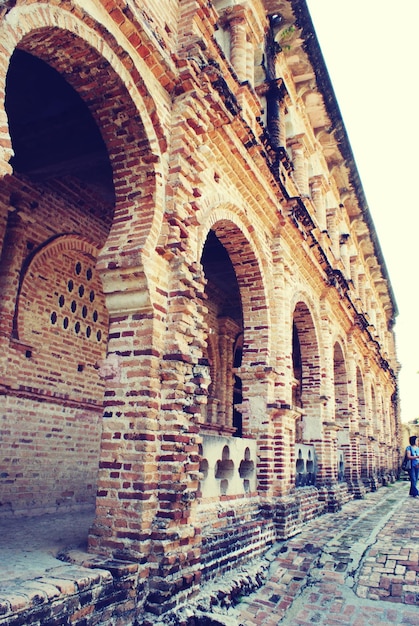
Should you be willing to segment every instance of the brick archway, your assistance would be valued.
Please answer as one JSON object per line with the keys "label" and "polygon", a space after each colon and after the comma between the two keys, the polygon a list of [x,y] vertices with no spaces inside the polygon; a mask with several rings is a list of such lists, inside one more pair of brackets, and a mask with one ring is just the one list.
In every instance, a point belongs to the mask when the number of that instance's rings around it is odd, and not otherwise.
{"label": "brick archway", "polygon": [[[21,258],[16,258],[10,273],[20,271],[29,246],[38,245],[51,233],[58,234],[57,210],[62,214],[66,232],[89,233],[97,244],[95,269],[101,277],[109,322],[109,332],[102,333],[100,342],[110,353],[103,372],[102,389],[105,395],[100,452],[96,523],[91,533],[91,548],[104,552],[122,552],[134,535],[140,544],[146,536],[154,505],[144,502],[154,490],[156,481],[145,479],[145,467],[156,446],[153,418],[158,410],[158,381],[159,354],[153,343],[157,334],[153,332],[152,301],[144,258],[149,259],[158,237],[165,204],[164,189],[158,182],[161,178],[161,154],[166,148],[164,135],[158,118],[157,107],[151,96],[153,76],[139,56],[135,63],[119,46],[116,40],[79,7],[32,4],[12,8],[1,25],[9,47],[3,59],[6,65],[16,48],[39,59],[53,68],[80,96],[100,131],[111,167],[115,199],[114,213],[107,209],[106,217],[96,206],[89,206],[89,220],[78,204],[78,192],[66,181],[67,203],[60,180],[59,209],[52,202],[41,207],[20,192],[16,208],[17,223],[22,215],[31,225],[26,229],[23,221],[18,225]],[[67,281],[56,297],[57,310],[49,311],[48,324],[66,333],[72,325],[72,333],[89,341],[93,335],[93,326],[84,326],[83,317],[70,319],[86,306],[86,315],[94,315],[87,302],[72,301]],[[108,488],[110,479],[115,485],[113,503],[116,507],[122,502],[126,516],[131,518],[133,526],[122,531],[117,526],[120,520],[109,517]],[[24,189],[25,177],[5,166],[8,190]],[[7,162],[11,155],[10,137],[5,131],[2,138],[5,147],[3,157]],[[134,374],[141,391],[132,390],[130,383]],[[41,215],[43,220],[38,233],[33,225]],[[33,182],[37,195],[42,197],[42,186]],[[34,233],[33,241],[26,242],[28,234]],[[116,467],[123,468],[124,478],[117,472]],[[58,186],[48,189],[50,197]],[[66,318],[70,327],[61,327]],[[54,222],[49,224],[48,209]],[[78,261],[72,258],[74,270]],[[135,464],[131,459],[135,448]],[[115,541],[107,540],[114,533]],[[70,307],[64,316],[63,308]]]}
{"label": "brick archway", "polygon": [[355,454],[351,455],[351,448],[352,444],[350,426],[349,403],[348,372],[345,354],[341,343],[338,339],[334,344],[333,351],[334,402],[334,411],[335,421],[338,428],[337,436],[338,474],[338,480],[343,481],[344,477],[349,481],[350,477],[349,471],[352,464],[350,461],[356,458]]}
{"label": "brick archway", "polygon": [[319,399],[320,393],[321,370],[319,344],[314,320],[309,308],[304,301],[298,300],[293,313],[293,320],[298,341],[301,367],[299,395],[304,414],[301,425],[297,430],[297,439],[306,442],[320,440],[322,431]]}
{"label": "brick archway", "polygon": [[242,363],[245,367],[269,364],[270,354],[270,319],[268,303],[268,289],[262,260],[256,250],[260,249],[255,245],[249,230],[232,211],[219,209],[212,213],[204,231],[206,236],[211,229],[227,252],[233,266],[240,292],[243,315],[244,334]]}
{"label": "brick archway", "polygon": [[[159,169],[161,149],[165,149],[164,135],[156,115],[151,120],[149,111],[157,109],[152,103],[149,90],[139,68],[135,68],[125,52],[118,55],[119,46],[109,33],[104,33],[95,22],[79,8],[73,13],[59,7],[42,5],[42,9],[35,3],[13,8],[2,27],[7,30],[8,52],[10,57],[16,47],[43,60],[60,73],[81,97],[95,119],[107,148],[113,172],[116,199],[114,220],[108,241],[101,252],[99,266],[102,271],[113,269],[112,283],[115,284],[116,268],[131,265],[134,257],[136,265],[140,263],[141,251],[147,246],[153,247],[158,236],[164,205],[162,190],[155,185],[156,174]],[[7,133],[2,138],[4,162],[8,161],[12,153],[10,137]],[[6,86],[0,84],[0,93],[5,93]],[[10,172],[10,167],[4,163],[2,169]],[[149,71],[144,64],[144,75],[148,77]],[[5,109],[0,109],[0,116],[5,117]],[[3,128],[8,129],[7,118]]]}

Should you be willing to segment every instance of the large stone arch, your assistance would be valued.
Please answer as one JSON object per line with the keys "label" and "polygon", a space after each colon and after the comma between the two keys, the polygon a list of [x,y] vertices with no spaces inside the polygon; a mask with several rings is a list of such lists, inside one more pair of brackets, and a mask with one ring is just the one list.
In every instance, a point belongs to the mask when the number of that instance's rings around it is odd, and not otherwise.
{"label": "large stone arch", "polygon": [[[159,405],[159,352],[154,346],[156,336],[161,337],[163,333],[155,333],[152,310],[153,290],[144,258],[150,259],[158,237],[165,205],[163,185],[162,154],[166,148],[164,135],[151,91],[158,89],[164,101],[164,94],[140,56],[133,60],[108,31],[99,25],[78,6],[66,3],[66,8],[49,4],[34,3],[15,7],[5,16],[0,32],[0,42],[4,44],[2,61],[6,67],[15,49],[39,58],[56,70],[81,97],[99,128],[111,164],[115,196],[115,212],[106,230],[100,229],[96,241],[100,248],[96,268],[101,277],[109,315],[108,356],[101,372],[106,385],[103,416],[96,517],[90,540],[91,548],[104,553],[124,554],[136,529],[133,553],[138,554],[137,544],[147,540],[150,520],[154,518],[154,498],[156,478],[145,474],[146,463],[156,455],[155,423]],[[13,153],[3,107],[0,114],[4,123],[2,140],[5,178],[10,189],[18,178],[7,164]],[[25,198],[12,214],[32,221]],[[130,521],[123,531],[118,528],[117,513],[121,508]],[[81,223],[73,232],[80,234],[85,224]],[[124,481],[116,468],[122,468],[126,471]],[[132,389],[131,381],[134,375],[138,389]],[[112,498],[108,491],[111,478],[113,483]],[[3,98],[5,86],[4,82],[0,87]],[[133,485],[133,494],[126,486]]]}
{"label": "large stone arch", "polygon": [[243,350],[243,366],[265,365],[269,364],[271,354],[270,317],[269,295],[266,277],[266,261],[260,253],[262,247],[255,237],[251,227],[244,222],[230,206],[214,208],[201,227],[196,257],[201,258],[203,248],[208,232],[212,230],[226,250],[233,265],[242,298],[244,333]]}
{"label": "large stone arch", "polygon": [[[112,267],[112,279],[104,278],[106,292],[115,290],[115,277],[119,268],[140,265],[141,250],[146,246],[154,247],[160,228],[164,207],[163,189],[155,183],[161,174],[161,150],[165,148],[164,134],[155,113],[152,120],[149,111],[157,111],[150,95],[150,73],[146,65],[137,56],[137,67],[110,34],[95,24],[94,20],[83,12],[79,19],[72,13],[57,6],[34,4],[13,8],[3,21],[0,38],[10,59],[15,47],[38,57],[56,69],[82,97],[97,123],[107,148],[113,171],[116,198],[115,217],[108,241],[101,254],[100,267],[104,270]],[[5,165],[13,155],[5,110],[1,107],[0,114],[3,119],[3,170],[10,174],[10,165]],[[125,270],[123,291],[132,289],[132,281]],[[0,87],[0,94],[5,94],[5,82]],[[91,88],[93,79],[97,88]],[[8,63],[7,55],[3,62]]]}
{"label": "large stone arch", "polygon": [[294,295],[291,304],[292,325],[294,340],[293,351],[299,350],[299,360],[294,353],[294,384],[297,389],[294,393],[299,399],[302,411],[301,423],[297,424],[296,435],[297,441],[311,443],[321,439],[322,428],[320,396],[321,392],[321,349],[315,317],[315,309],[310,303],[308,299],[300,293]]}

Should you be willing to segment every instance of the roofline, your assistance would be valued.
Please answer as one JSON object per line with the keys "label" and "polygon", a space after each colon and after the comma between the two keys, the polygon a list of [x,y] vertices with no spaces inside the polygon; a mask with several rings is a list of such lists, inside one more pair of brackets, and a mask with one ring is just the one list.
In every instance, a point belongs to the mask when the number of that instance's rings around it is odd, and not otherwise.
{"label": "roofline", "polygon": [[303,47],[309,58],[325,103],[326,109],[332,123],[339,148],[349,168],[349,177],[354,189],[364,218],[369,228],[375,254],[379,263],[386,281],[393,310],[393,317],[398,316],[398,308],[387,268],[370,211],[347,133],[334,90],[308,8],[306,0],[290,0],[297,24],[302,31]]}

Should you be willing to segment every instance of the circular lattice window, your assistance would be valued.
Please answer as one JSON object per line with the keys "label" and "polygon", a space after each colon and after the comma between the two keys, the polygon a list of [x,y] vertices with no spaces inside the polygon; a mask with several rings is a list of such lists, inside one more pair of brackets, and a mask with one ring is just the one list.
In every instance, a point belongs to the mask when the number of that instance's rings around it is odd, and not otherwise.
{"label": "circular lattice window", "polygon": [[62,237],[43,248],[34,258],[27,269],[20,292],[18,314],[18,333],[21,340],[35,347],[48,348],[52,354],[63,356],[78,363],[87,362],[93,363],[102,357],[106,348],[108,318],[100,278],[95,268],[98,249],[84,240],[74,237]]}

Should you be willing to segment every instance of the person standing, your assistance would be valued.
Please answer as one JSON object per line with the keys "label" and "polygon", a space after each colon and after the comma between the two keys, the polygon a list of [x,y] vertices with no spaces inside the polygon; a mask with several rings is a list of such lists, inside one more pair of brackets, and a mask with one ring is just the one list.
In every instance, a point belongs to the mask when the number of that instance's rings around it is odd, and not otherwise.
{"label": "person standing", "polygon": [[410,484],[410,488],[409,495],[416,498],[419,494],[417,483],[419,478],[419,456],[418,437],[413,435],[409,437],[409,446],[407,446],[406,451],[407,458],[411,461],[411,466],[409,470]]}

